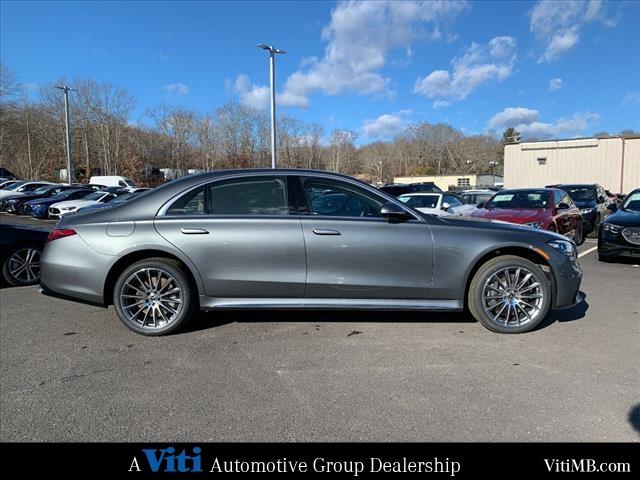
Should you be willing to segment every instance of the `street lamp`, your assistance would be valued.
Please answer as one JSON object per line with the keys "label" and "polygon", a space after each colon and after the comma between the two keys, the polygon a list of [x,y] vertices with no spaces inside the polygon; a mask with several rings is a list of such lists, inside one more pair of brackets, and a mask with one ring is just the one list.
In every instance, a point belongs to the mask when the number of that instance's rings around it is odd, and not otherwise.
{"label": "street lamp", "polygon": [[64,94],[65,121],[65,125],[67,158],[67,182],[70,186],[72,183],[72,168],[71,145],[70,123],[69,116],[69,104],[68,97],[69,91],[77,91],[65,85],[60,86],[56,86],[57,89],[63,90]]}
{"label": "street lamp", "polygon": [[275,54],[284,54],[287,52],[273,47],[274,46],[263,44],[258,44],[257,47],[269,51],[270,59],[270,85],[271,107],[271,139],[272,161],[272,168],[276,169],[276,120],[275,87]]}
{"label": "street lamp", "polygon": [[490,160],[489,165],[491,169],[492,179],[492,186],[495,186],[495,180],[494,169],[498,164],[499,163],[495,161],[491,161]]}

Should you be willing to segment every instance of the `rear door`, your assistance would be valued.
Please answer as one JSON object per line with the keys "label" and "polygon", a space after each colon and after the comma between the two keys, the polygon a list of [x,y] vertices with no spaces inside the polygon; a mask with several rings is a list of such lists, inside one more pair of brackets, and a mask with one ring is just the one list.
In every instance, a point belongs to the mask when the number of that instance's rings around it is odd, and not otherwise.
{"label": "rear door", "polygon": [[307,284],[305,296],[309,298],[393,299],[427,299],[432,278],[432,244],[429,226],[420,218],[393,224],[380,216],[380,209],[387,199],[356,184],[334,178],[310,175],[300,178],[299,190],[303,203],[301,218],[307,257]]}
{"label": "rear door", "polygon": [[192,260],[201,275],[207,295],[213,297],[275,298],[302,297],[304,293],[306,270],[304,241],[299,217],[289,214],[289,189],[286,175],[244,175],[211,182],[188,191],[169,206],[164,213],[156,217],[155,226],[159,233]]}

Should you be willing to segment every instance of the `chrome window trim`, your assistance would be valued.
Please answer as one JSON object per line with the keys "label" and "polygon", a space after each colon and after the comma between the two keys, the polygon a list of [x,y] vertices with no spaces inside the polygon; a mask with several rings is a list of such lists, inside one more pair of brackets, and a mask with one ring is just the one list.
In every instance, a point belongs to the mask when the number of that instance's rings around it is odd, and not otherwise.
{"label": "chrome window trim", "polygon": [[[198,183],[176,194],[163,203],[154,217],[184,218],[184,216],[178,215],[168,215],[167,212],[172,204],[184,195],[196,189],[212,183],[237,178],[246,178],[256,176],[311,176],[321,178],[337,180],[362,188],[376,195],[386,198],[400,206],[416,220],[425,224],[425,220],[416,214],[396,199],[368,185],[349,178],[341,177],[322,173],[293,171],[289,172],[283,171],[278,171],[271,174],[267,171],[229,173],[213,179],[209,178]],[[269,217],[274,218],[320,218],[319,216],[309,215],[304,215],[289,214],[285,215],[257,215],[254,217],[261,218]],[[205,214],[197,216],[197,218],[248,218],[248,215],[209,215]],[[323,218],[332,219],[360,219],[363,217],[336,217],[326,216]]]}

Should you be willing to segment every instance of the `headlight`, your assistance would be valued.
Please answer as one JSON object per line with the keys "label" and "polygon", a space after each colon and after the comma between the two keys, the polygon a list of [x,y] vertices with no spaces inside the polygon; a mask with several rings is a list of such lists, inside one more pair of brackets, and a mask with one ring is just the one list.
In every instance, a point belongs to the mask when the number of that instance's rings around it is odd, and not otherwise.
{"label": "headlight", "polygon": [[623,228],[619,226],[607,223],[602,224],[602,230],[615,234],[616,234],[620,233]]}
{"label": "headlight", "polygon": [[594,211],[596,209],[592,208],[583,208],[585,209],[580,209],[580,213],[583,214],[588,214]]}
{"label": "headlight", "polygon": [[547,243],[548,245],[558,250],[564,254],[571,257],[577,255],[577,250],[573,242],[566,240],[555,239],[557,240],[552,240]]}
{"label": "headlight", "polygon": [[543,228],[543,222],[539,221],[535,222],[533,222],[525,223],[524,225],[529,227],[539,229]]}
{"label": "headlight", "polygon": [[62,207],[61,210],[65,211],[69,211],[74,210],[78,207]]}

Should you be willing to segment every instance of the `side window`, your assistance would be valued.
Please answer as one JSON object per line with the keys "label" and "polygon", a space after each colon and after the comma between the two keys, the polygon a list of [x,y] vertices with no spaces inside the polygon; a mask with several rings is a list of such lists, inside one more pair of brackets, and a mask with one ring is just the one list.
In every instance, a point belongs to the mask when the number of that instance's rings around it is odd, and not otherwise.
{"label": "side window", "polygon": [[121,187],[126,187],[128,186],[124,181],[120,180],[119,179],[118,184]]}
{"label": "side window", "polygon": [[204,187],[200,187],[184,195],[175,201],[167,211],[167,215],[205,215],[205,206]]}
{"label": "side window", "polygon": [[563,201],[564,197],[563,192],[559,191],[554,191],[554,205],[557,209],[559,205],[559,204],[564,202]]}
{"label": "side window", "polygon": [[286,182],[286,177],[250,177],[241,179],[231,180],[212,184],[207,188],[208,207],[209,213],[213,215],[288,215],[288,208]]}
{"label": "side window", "polygon": [[462,203],[456,196],[450,195],[444,195],[443,198],[443,203],[447,203],[452,207],[458,207],[462,205]]}
{"label": "side window", "polygon": [[346,217],[380,217],[380,211],[386,200],[375,196],[364,190],[345,182],[328,179],[309,177],[301,177],[303,190],[311,209],[311,215]]}

